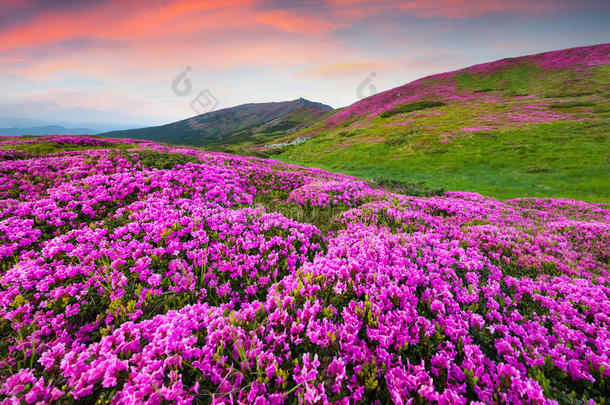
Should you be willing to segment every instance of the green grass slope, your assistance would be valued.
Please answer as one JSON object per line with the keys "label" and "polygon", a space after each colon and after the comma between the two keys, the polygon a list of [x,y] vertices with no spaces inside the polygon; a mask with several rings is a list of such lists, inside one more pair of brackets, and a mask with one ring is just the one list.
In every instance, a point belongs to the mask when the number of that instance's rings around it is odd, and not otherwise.
{"label": "green grass slope", "polygon": [[425,78],[370,97],[341,110],[305,129],[286,134],[274,142],[287,141],[300,137],[315,138],[301,145],[258,150],[257,154],[288,162],[344,172],[366,178],[384,177],[412,182],[425,181],[432,186],[455,190],[473,191],[499,198],[526,196],[570,198],[610,202],[610,43],[502,60]]}

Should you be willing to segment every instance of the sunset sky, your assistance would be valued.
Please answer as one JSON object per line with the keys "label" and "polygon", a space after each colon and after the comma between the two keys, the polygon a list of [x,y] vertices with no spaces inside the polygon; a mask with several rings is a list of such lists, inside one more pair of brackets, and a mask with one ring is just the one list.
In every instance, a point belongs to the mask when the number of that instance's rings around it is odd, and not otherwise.
{"label": "sunset sky", "polygon": [[[196,1],[181,0],[171,1],[1,0],[0,12],[0,127],[57,124],[88,127],[99,130],[162,124],[196,115],[189,104],[205,88],[218,100],[217,109],[250,102],[283,101],[301,97],[339,107],[358,101],[357,87],[368,78],[376,91],[383,91],[427,75],[501,58],[610,41],[610,2],[591,0],[474,0],[375,0],[252,1],[246,0]],[[181,96],[172,91],[172,82],[183,70],[191,84],[191,91]],[[372,90],[367,84],[364,96]]]}

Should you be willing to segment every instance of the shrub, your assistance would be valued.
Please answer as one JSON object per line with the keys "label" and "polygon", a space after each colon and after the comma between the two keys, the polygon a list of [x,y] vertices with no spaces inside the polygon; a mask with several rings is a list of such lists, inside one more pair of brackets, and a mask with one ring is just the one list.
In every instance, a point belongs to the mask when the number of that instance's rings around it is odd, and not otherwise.
{"label": "shrub", "polygon": [[384,142],[389,146],[399,146],[408,143],[411,138],[415,135],[420,135],[422,131],[414,130],[401,130],[393,133],[386,138]]}
{"label": "shrub", "polygon": [[443,188],[432,188],[428,186],[423,182],[414,183],[404,180],[391,179],[383,177],[378,177],[373,180],[378,186],[407,195],[414,196],[421,196],[419,197],[428,196],[441,195],[445,192]]}
{"label": "shrub", "polygon": [[295,121],[284,121],[277,124],[268,127],[259,132],[262,133],[271,133],[290,130],[296,128],[299,124],[299,122]]}
{"label": "shrub", "polygon": [[532,174],[537,173],[541,173],[548,172],[549,170],[546,166],[530,165],[532,166],[528,166],[525,170],[526,173],[530,173]]}
{"label": "shrub", "polygon": [[385,118],[391,117],[395,115],[429,108],[437,107],[445,105],[445,103],[438,101],[419,101],[403,105],[394,109],[386,111],[380,114],[380,117]]}
{"label": "shrub", "polygon": [[591,107],[596,106],[596,104],[592,102],[588,101],[570,101],[572,102],[553,103],[549,105],[550,108],[557,109],[565,109],[579,107]]}
{"label": "shrub", "polygon": [[272,156],[280,154],[284,152],[287,148],[288,147],[274,147],[276,148],[272,148],[266,149],[253,151],[249,153],[252,156],[265,159],[269,158]]}
{"label": "shrub", "polygon": [[143,168],[148,168],[153,167],[159,169],[171,169],[178,165],[184,165],[187,163],[193,163],[198,162],[198,158],[196,156],[179,153],[172,153],[160,152],[152,150],[146,150],[137,153],[137,157],[138,157]]}
{"label": "shrub", "polygon": [[594,93],[595,92],[587,91],[577,92],[563,91],[565,92],[551,93],[544,95],[544,97],[551,98],[564,98],[577,97],[593,95]]}

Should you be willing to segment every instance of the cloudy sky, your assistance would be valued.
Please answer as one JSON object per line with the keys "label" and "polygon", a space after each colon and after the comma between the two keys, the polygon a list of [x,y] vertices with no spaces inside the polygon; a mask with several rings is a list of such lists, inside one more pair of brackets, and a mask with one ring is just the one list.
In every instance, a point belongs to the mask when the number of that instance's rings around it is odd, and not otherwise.
{"label": "cloudy sky", "polygon": [[[190,103],[205,89],[218,101],[217,109],[250,102],[281,101],[301,97],[339,107],[357,102],[359,85],[367,80],[360,94],[389,89],[427,75],[512,56],[610,41],[610,3],[606,0],[374,0],[308,0],[293,1],[229,0],[215,1],[163,0],[122,1],[116,0],[1,0],[0,12],[0,127],[55,123],[108,129],[161,124],[195,115]],[[182,72],[184,80],[171,84]]]}

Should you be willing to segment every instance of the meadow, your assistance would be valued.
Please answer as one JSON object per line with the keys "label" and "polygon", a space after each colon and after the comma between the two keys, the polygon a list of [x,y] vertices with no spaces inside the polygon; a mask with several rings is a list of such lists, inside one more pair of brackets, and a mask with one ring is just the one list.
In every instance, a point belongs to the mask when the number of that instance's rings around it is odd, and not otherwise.
{"label": "meadow", "polygon": [[523,196],[579,199],[594,202],[610,202],[610,188],[607,183],[610,176],[610,119],[599,122],[588,123],[558,122],[527,126],[522,128],[490,131],[480,131],[453,138],[451,143],[420,143],[420,147],[414,145],[414,137],[421,136],[419,132],[407,129],[396,131],[376,142],[356,142],[348,147],[336,147],[333,139],[318,138],[299,150],[295,147],[279,155],[271,155],[273,159],[345,173],[368,179],[384,177],[416,183],[422,181],[433,187],[454,191],[467,190],[502,199],[510,199]]}

